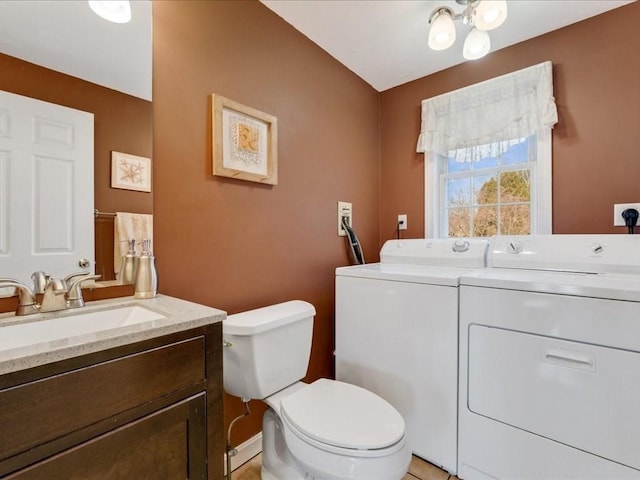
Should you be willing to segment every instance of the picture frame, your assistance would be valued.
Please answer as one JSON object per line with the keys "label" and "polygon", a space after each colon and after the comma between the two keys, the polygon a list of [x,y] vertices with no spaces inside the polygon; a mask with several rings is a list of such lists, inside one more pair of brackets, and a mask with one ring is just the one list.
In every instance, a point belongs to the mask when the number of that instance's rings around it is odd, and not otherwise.
{"label": "picture frame", "polygon": [[214,93],[211,97],[212,105],[212,133],[213,175],[238,179],[272,185],[277,185],[278,181],[277,170],[277,117],[244,105]]}
{"label": "picture frame", "polygon": [[115,151],[111,151],[111,187],[113,188],[145,192],[151,192],[151,160],[150,158],[133,155]]}

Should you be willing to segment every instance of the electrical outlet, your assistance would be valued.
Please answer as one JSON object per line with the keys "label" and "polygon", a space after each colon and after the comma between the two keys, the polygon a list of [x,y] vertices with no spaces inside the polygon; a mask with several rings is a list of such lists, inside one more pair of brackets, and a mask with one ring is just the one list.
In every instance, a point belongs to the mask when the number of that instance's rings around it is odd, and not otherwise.
{"label": "electrical outlet", "polygon": [[398,229],[401,230],[407,230],[407,214],[399,214],[397,218],[398,225]]}
{"label": "electrical outlet", "polygon": [[342,220],[345,216],[347,219],[347,223],[350,227],[353,225],[352,220],[353,222],[352,213],[353,215],[352,207],[352,203],[346,202],[338,201],[337,212],[337,228],[338,236],[346,236],[346,232],[342,225]]}
{"label": "electrical outlet", "polygon": [[640,203],[628,203],[626,204],[614,204],[614,226],[625,226],[625,221],[622,215],[623,211],[629,208],[634,208],[640,212]]}

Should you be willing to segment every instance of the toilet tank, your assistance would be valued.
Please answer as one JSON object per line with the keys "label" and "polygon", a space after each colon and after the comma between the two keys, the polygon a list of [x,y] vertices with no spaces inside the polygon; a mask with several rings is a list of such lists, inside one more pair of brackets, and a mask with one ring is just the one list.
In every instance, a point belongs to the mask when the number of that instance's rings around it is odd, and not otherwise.
{"label": "toilet tank", "polygon": [[245,399],[262,399],[302,379],[306,374],[310,356],[315,308],[310,303],[299,300],[295,300],[228,316],[223,322],[223,362],[224,388],[227,393]]}

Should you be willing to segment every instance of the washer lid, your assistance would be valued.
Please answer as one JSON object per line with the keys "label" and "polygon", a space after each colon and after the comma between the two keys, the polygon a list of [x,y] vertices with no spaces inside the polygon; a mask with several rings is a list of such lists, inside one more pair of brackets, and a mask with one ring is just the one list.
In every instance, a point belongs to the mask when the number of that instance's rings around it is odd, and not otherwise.
{"label": "washer lid", "polygon": [[281,412],[298,431],[315,440],[336,447],[365,450],[385,448],[401,440],[405,432],[405,422],[401,415],[385,400],[361,387],[333,380],[321,379],[283,399],[281,403]]}

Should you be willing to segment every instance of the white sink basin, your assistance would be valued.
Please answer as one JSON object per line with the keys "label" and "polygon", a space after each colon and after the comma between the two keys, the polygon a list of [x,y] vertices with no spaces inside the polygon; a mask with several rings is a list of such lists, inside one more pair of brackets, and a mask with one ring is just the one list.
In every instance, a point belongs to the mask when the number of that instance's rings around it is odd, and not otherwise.
{"label": "white sink basin", "polygon": [[34,321],[0,327],[0,352],[22,347],[100,332],[166,318],[161,314],[138,305],[131,305],[112,309],[85,313],[81,309],[75,314],[38,321]]}

